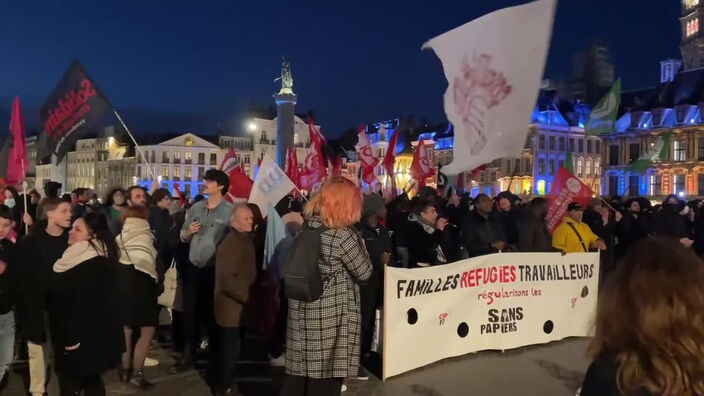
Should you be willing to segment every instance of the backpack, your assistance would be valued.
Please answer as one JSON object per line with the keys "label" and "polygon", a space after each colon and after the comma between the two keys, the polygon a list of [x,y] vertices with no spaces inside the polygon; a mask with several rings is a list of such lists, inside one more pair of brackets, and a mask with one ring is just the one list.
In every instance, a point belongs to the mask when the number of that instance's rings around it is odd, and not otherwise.
{"label": "backpack", "polygon": [[307,302],[313,302],[320,298],[323,292],[323,282],[318,265],[318,263],[321,258],[321,234],[328,229],[322,225],[316,229],[311,228],[308,223],[304,223],[301,231],[297,234],[284,262],[283,269],[283,277],[286,297],[292,299]]}

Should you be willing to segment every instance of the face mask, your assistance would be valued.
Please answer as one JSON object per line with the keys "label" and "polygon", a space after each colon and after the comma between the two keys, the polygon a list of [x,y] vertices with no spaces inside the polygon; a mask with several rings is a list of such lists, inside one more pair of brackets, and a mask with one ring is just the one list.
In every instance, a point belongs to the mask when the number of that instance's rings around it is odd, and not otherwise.
{"label": "face mask", "polygon": [[10,208],[12,208],[14,207],[16,203],[14,199],[12,198],[8,198],[10,199],[5,199],[4,204]]}

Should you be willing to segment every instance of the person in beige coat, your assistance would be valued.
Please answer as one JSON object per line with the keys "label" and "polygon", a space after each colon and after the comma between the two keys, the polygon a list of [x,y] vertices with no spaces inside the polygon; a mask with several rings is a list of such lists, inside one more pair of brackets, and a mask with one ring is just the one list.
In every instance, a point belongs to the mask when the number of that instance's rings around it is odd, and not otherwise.
{"label": "person in beige coat", "polygon": [[256,278],[255,252],[252,234],[253,214],[246,204],[235,205],[230,216],[230,221],[232,229],[218,247],[216,253],[214,304],[215,318],[219,327],[220,351],[217,380],[214,391],[215,395],[238,395],[234,383],[234,376],[240,349],[240,328],[242,311],[249,297],[249,291]]}

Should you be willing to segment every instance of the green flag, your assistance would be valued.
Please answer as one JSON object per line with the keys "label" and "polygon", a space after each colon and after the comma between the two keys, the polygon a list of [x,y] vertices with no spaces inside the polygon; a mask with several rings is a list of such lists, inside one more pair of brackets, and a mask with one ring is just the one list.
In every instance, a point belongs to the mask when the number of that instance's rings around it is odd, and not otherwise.
{"label": "green flag", "polygon": [[574,174],[574,162],[573,157],[571,149],[568,153],[566,158],[564,167],[571,173]]}
{"label": "green flag", "polygon": [[667,159],[667,154],[669,150],[671,141],[671,133],[667,133],[659,136],[658,139],[652,147],[628,166],[628,170],[635,173],[644,173],[651,166],[654,161]]}
{"label": "green flag", "polygon": [[592,110],[584,131],[586,135],[595,135],[608,133],[613,131],[615,122],[617,118],[620,103],[621,87],[621,82],[619,78],[611,88]]}

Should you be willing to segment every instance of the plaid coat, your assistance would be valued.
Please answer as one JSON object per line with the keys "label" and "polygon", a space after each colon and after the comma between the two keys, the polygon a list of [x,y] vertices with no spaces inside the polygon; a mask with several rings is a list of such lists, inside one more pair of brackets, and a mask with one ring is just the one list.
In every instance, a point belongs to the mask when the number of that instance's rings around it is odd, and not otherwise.
{"label": "plaid coat", "polygon": [[[324,283],[323,295],[316,301],[310,303],[289,299],[286,353],[286,374],[314,378],[339,378],[356,376],[358,372],[360,348],[360,305],[359,288],[355,281],[365,281],[371,276],[372,267],[368,254],[355,230],[351,228],[328,229],[321,234],[321,250],[323,259],[319,261],[319,267]],[[323,224],[318,216],[307,221],[312,228],[318,228]]]}

